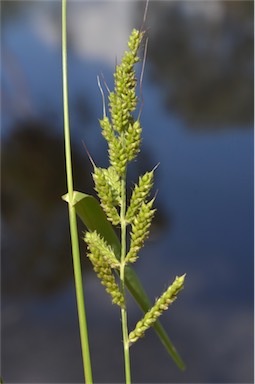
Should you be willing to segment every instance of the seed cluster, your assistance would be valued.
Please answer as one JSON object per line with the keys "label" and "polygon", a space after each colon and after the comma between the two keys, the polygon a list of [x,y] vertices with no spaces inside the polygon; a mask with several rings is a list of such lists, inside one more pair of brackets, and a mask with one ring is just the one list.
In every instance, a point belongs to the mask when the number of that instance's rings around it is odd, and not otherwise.
{"label": "seed cluster", "polygon": [[120,64],[116,66],[116,71],[114,75],[114,91],[109,93],[109,107],[111,120],[105,115],[100,122],[102,129],[102,133],[108,143],[109,159],[111,164],[121,177],[125,172],[128,161],[133,160],[139,151],[141,136],[141,128],[139,120],[135,120],[132,113],[136,108],[138,100],[136,96],[136,85],[137,81],[135,75],[134,66],[139,60],[137,53],[144,33],[134,29],[131,34],[128,45],[130,50],[126,51]]}
{"label": "seed cluster", "polygon": [[136,342],[140,338],[144,336],[145,331],[153,325],[157,320],[162,313],[168,309],[169,305],[174,302],[179,291],[183,289],[184,283],[185,275],[179,277],[177,276],[175,280],[161,296],[156,302],[154,306],[145,314],[144,318],[137,323],[135,328],[129,335],[129,340],[130,344]]}
{"label": "seed cluster", "polygon": [[111,92],[109,96],[109,103],[112,121],[113,129],[119,133],[126,131],[132,118],[131,114],[136,108],[137,103],[136,90],[136,80],[134,66],[139,60],[137,53],[139,47],[143,36],[143,33],[135,29],[134,28],[128,41],[129,51],[126,51],[121,63],[116,66],[116,71],[114,75],[115,85],[115,92]]}
{"label": "seed cluster", "polygon": [[142,203],[146,201],[146,199],[150,192],[153,185],[153,180],[154,170],[150,171],[152,172],[147,172],[142,176],[139,177],[139,181],[137,185],[135,185],[132,195],[131,194],[130,204],[127,211],[126,216],[126,221],[130,223],[132,223],[132,222],[140,208]]}
{"label": "seed cluster", "polygon": [[131,236],[130,249],[126,257],[126,262],[135,262],[137,259],[139,250],[143,247],[145,239],[149,236],[149,230],[151,223],[153,217],[156,210],[151,208],[153,204],[154,200],[153,198],[150,202],[146,203],[143,202],[140,209],[138,213],[135,217],[132,226]]}
{"label": "seed cluster", "polygon": [[89,250],[88,256],[93,265],[94,270],[101,281],[102,285],[106,286],[106,290],[112,297],[112,302],[124,308],[124,299],[123,295],[120,291],[115,279],[112,268],[119,267],[119,263],[114,254],[112,250],[100,236],[95,232],[86,232],[84,239],[88,246]]}
{"label": "seed cluster", "polygon": [[91,232],[87,232],[85,236],[85,240],[87,243],[90,249],[90,251],[99,254],[104,260],[111,268],[119,268],[119,261],[116,257],[113,250],[112,249],[99,234],[95,231]]}
{"label": "seed cluster", "polygon": [[93,177],[95,184],[95,189],[97,192],[100,199],[101,205],[105,212],[109,220],[115,225],[119,224],[120,218],[116,207],[120,202],[120,181],[118,175],[113,167],[109,167],[108,169],[104,169],[96,167],[94,167]]}

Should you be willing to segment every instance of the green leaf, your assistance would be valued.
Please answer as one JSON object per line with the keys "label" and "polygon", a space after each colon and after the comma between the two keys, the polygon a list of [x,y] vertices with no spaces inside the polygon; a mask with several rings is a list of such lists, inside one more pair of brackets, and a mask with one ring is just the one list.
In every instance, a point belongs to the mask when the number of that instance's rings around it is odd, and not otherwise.
{"label": "green leaf", "polygon": [[[108,220],[98,201],[93,196],[75,191],[73,194],[73,201],[71,203],[75,208],[78,215],[89,231],[93,231],[96,230],[114,250],[117,257],[120,258],[120,243],[118,237],[111,224]],[[138,277],[134,271],[130,266],[127,266],[125,270],[125,284],[143,312],[147,312],[151,307],[151,303]],[[185,366],[182,360],[159,321],[154,324],[154,328],[166,350],[181,370],[185,370]],[[69,196],[66,194],[61,198],[69,204]]]}

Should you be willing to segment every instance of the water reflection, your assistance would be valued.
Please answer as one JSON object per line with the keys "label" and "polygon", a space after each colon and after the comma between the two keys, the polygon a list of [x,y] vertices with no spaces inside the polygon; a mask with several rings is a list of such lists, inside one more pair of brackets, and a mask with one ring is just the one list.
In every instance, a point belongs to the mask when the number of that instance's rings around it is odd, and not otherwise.
{"label": "water reflection", "polygon": [[[72,275],[72,268],[70,256],[70,243],[67,212],[65,204],[59,197],[66,192],[65,181],[64,156],[63,142],[61,138],[51,133],[55,130],[50,124],[36,121],[28,121],[19,124],[12,135],[3,140],[2,161],[2,187],[3,253],[3,293],[10,293],[20,294],[25,292],[29,294],[46,293],[51,293],[64,284]],[[88,191],[92,191],[91,178],[89,172],[89,165],[75,149],[73,153],[74,169],[74,176],[78,190],[84,190],[85,186]],[[83,252],[85,251],[83,244],[81,244]]]}
{"label": "water reflection", "polygon": [[155,1],[150,3],[150,11],[148,16],[149,36],[149,48],[148,56],[152,66],[151,71],[153,76],[160,81],[164,89],[166,106],[170,111],[175,111],[182,116],[192,129],[216,129],[242,125],[252,123],[253,117],[253,1],[211,1],[207,2],[185,1]]}
{"label": "water reflection", "polygon": [[[143,88],[145,100],[142,121],[144,127],[142,154],[130,169],[129,178],[131,184],[138,175],[160,163],[156,173],[158,212],[152,239],[141,254],[137,270],[152,299],[160,293],[176,274],[187,272],[187,283],[182,295],[162,321],[189,367],[185,373],[179,373],[152,332],[131,350],[135,382],[251,382],[253,373],[252,335],[253,331],[252,283],[253,243],[252,130],[246,129],[251,118],[250,25],[251,2],[232,2],[172,1],[168,2],[151,2],[148,15],[149,48]],[[61,57],[59,35],[60,2],[42,2],[5,2],[5,6],[12,5],[13,9],[1,24],[4,34],[5,52],[9,52],[27,88],[18,87],[7,60],[2,75],[8,100],[3,109],[2,173],[3,319],[3,375],[7,382],[82,382],[82,372],[72,271],[66,206],[59,198],[66,190],[65,183],[62,130]],[[96,85],[96,75],[102,71],[110,87],[116,53],[118,58],[126,42],[126,38],[134,23],[133,15],[140,23],[143,6],[141,2],[86,2],[69,2],[70,17],[69,66],[70,108],[76,188],[92,194],[91,167],[82,150],[83,139],[98,165],[106,166],[106,145],[100,136],[97,120],[101,112],[101,97]],[[89,329],[96,382],[120,382],[122,375],[119,313],[86,265],[85,282]],[[130,299],[130,326],[140,318],[140,312]],[[24,99],[28,100],[31,109],[23,108]]]}

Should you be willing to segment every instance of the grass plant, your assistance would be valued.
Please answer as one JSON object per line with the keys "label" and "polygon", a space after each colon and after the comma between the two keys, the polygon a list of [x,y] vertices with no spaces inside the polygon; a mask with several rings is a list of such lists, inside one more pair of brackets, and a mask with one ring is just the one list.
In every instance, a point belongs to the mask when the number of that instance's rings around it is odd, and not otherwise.
{"label": "grass plant", "polygon": [[[148,328],[154,327],[164,345],[178,366],[184,370],[184,364],[168,338],[158,319],[176,299],[177,295],[183,287],[185,276],[177,277],[152,307],[139,281],[130,265],[135,263],[139,256],[140,251],[149,235],[151,223],[156,211],[154,207],[155,197],[149,197],[153,186],[153,179],[156,168],[140,176],[134,187],[130,200],[127,202],[127,174],[128,164],[137,157],[140,150],[142,129],[140,120],[141,110],[136,112],[139,100],[136,94],[137,82],[135,70],[135,64],[139,62],[138,51],[144,38],[144,30],[133,29],[128,42],[128,49],[125,53],[120,64],[116,65],[114,76],[114,90],[110,91],[107,86],[108,98],[108,114],[106,110],[105,96],[98,77],[98,82],[103,102],[103,116],[99,121],[103,136],[108,143],[109,168],[98,168],[93,161],[93,177],[101,208],[93,197],[74,191],[73,186],[68,106],[66,27],[66,0],[62,0],[63,81],[64,114],[66,163],[68,194],[62,197],[68,202],[76,292],[85,379],[87,384],[92,384],[92,378],[82,281],[76,218],[76,214],[80,215],[88,230],[83,236],[88,248],[87,256],[90,260],[97,275],[111,297],[113,303],[119,306],[121,314],[126,384],[131,384],[130,351],[130,346],[143,336]],[[128,317],[126,297],[126,287],[130,290],[145,314],[143,318],[138,321],[134,329],[130,333],[128,327]],[[120,235],[118,239],[112,225]],[[129,248],[127,241],[129,235]]]}

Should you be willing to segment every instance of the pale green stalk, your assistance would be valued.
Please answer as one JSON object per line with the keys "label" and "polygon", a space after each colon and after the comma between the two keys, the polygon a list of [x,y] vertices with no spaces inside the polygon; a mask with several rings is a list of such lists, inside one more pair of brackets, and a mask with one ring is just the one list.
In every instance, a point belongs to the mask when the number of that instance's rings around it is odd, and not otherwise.
{"label": "pale green stalk", "polygon": [[126,245],[126,222],[125,218],[126,214],[126,171],[121,180],[121,210],[120,214],[121,224],[121,256],[120,273],[121,289],[124,297],[124,301],[125,305],[121,310],[122,322],[123,346],[124,355],[125,369],[126,384],[130,384],[131,382],[130,362],[129,349],[128,329],[127,322],[127,315],[125,295],[125,267]]}
{"label": "pale green stalk", "polygon": [[62,0],[62,55],[63,77],[63,92],[64,114],[64,125],[65,147],[66,167],[67,181],[69,200],[69,218],[71,238],[73,262],[75,284],[77,303],[81,342],[83,363],[85,380],[87,384],[93,384],[89,349],[85,307],[84,300],[82,277],[80,257],[77,226],[75,206],[73,204],[73,188],[72,165],[71,154],[70,135],[69,122],[68,99],[67,61],[67,50],[66,27],[66,0]]}

